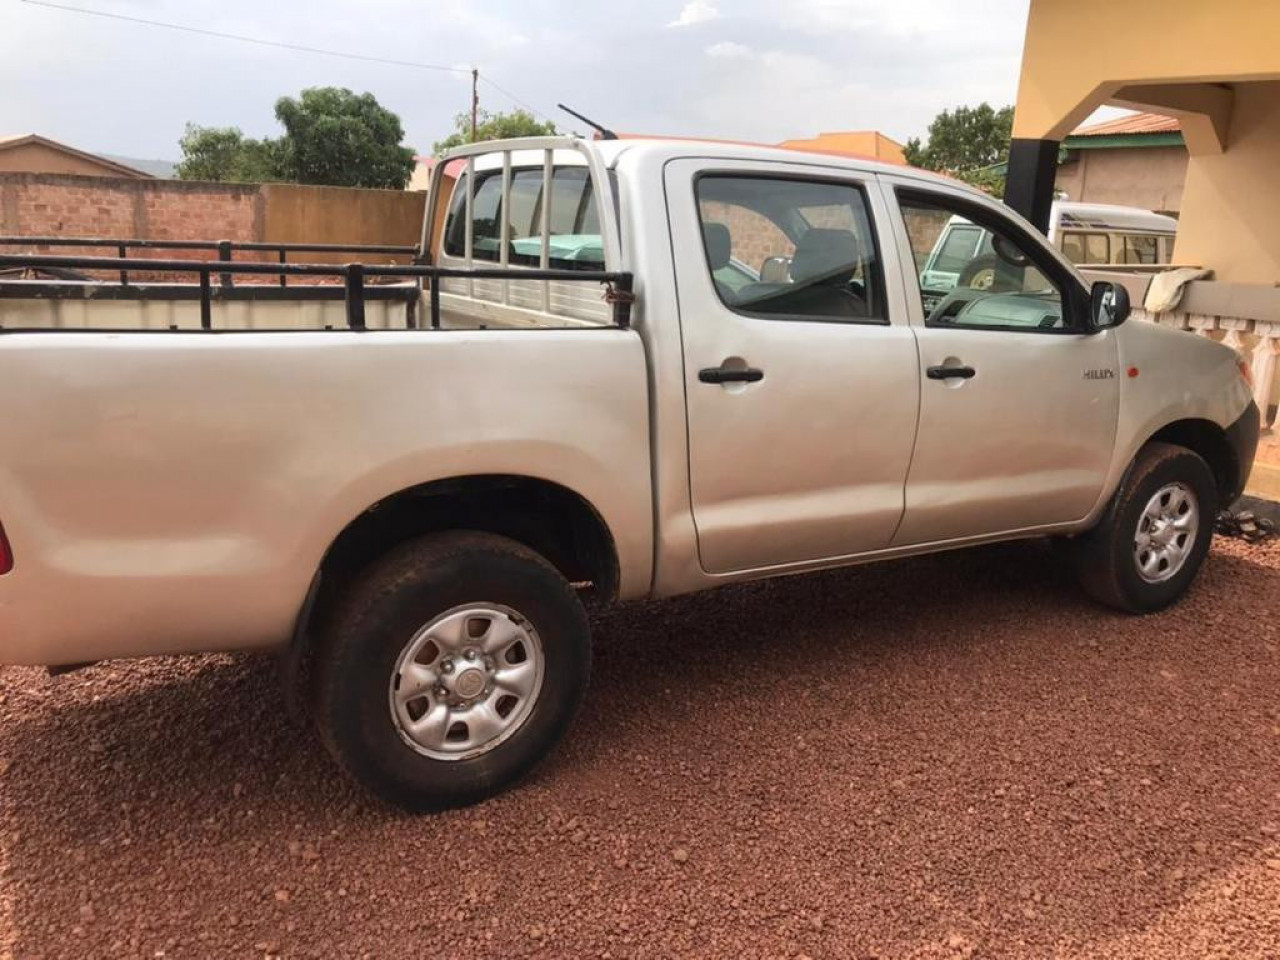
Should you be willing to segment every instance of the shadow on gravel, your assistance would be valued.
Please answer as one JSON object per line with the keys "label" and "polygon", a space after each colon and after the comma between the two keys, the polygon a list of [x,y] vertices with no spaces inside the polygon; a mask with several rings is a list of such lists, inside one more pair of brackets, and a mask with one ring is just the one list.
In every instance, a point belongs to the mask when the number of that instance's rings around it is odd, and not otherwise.
{"label": "shadow on gravel", "polygon": [[[594,684],[583,714],[563,748],[523,787],[473,810],[413,819],[384,808],[343,781],[308,728],[291,725],[281,710],[273,659],[217,657],[110,664],[53,681],[31,670],[0,671],[0,827],[16,956],[249,954],[280,945],[286,955],[347,955],[376,935],[389,954],[453,942],[449,922],[462,889],[483,907],[490,934],[470,952],[522,954],[530,919],[574,905],[557,929],[565,944],[608,946],[618,898],[631,902],[628,930],[661,953],[700,952],[680,919],[691,910],[703,917],[698,936],[749,924],[764,943],[816,953],[851,946],[906,952],[958,930],[987,951],[1040,954],[1053,945],[1079,948],[1144,926],[1259,853],[1280,794],[1276,635],[1280,587],[1275,570],[1217,553],[1185,603],[1152,619],[1125,618],[1089,605],[1041,544],[1016,544],[747,585],[620,609],[598,617]],[[678,842],[692,851],[682,898],[671,899],[669,850]],[[447,861],[447,881],[413,872]]]}

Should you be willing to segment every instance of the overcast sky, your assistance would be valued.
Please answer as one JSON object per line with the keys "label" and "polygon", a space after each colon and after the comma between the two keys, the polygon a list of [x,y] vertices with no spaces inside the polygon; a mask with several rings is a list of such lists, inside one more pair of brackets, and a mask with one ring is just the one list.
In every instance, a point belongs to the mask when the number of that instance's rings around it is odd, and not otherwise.
{"label": "overcast sky", "polygon": [[[1015,100],[1028,0],[584,0],[122,0],[57,0],[73,6],[217,31],[378,57],[478,69],[521,100],[569,129],[582,128],[554,109],[562,101],[620,131],[772,141],[832,130],[877,129],[900,141],[921,133],[940,109],[987,100],[999,106]],[[91,151],[176,161],[183,124],[235,125],[254,137],[279,133],[272,111],[275,99],[308,86],[335,85],[372,93],[403,119],[407,143],[424,153],[450,129],[453,115],[469,108],[468,75],[336,59],[0,0],[0,134],[37,132]],[[517,104],[491,86],[481,85],[482,107],[506,111]]]}

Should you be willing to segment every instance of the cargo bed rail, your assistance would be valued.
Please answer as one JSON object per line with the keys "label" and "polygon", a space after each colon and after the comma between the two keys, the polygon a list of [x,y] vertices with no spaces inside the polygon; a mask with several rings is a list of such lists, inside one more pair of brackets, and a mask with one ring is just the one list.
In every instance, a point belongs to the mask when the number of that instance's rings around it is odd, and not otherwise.
{"label": "cargo bed rail", "polygon": [[[634,297],[632,273],[619,271],[506,267],[448,267],[435,265],[277,263],[219,260],[168,260],[37,254],[12,255],[0,253],[0,269],[54,270],[58,269],[177,273],[197,274],[201,330],[213,330],[212,302],[234,287],[234,275],[274,275],[340,279],[342,286],[347,325],[352,330],[365,330],[365,299],[387,299],[387,285],[366,285],[366,278],[400,278],[414,283],[415,294],[428,281],[430,329],[441,329],[440,279],[455,278],[597,283],[604,286],[603,298],[611,307],[612,327],[629,328]],[[41,282],[0,280],[0,301],[20,297],[93,299],[110,288],[114,299],[127,299],[146,288],[132,284],[109,285],[71,281]],[[217,295],[211,278],[215,273],[221,277]],[[5,328],[0,315],[0,332],[19,328]],[[293,287],[291,293],[308,288]],[[316,244],[310,249],[324,249]]]}

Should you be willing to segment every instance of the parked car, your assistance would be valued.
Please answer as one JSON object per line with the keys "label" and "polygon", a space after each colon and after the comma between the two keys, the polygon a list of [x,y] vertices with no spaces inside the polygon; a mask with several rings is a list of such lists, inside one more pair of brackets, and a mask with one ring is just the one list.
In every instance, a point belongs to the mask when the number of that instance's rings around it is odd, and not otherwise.
{"label": "parked car", "polygon": [[[478,801],[519,780],[563,736],[584,697],[592,660],[588,606],[698,591],[728,583],[1021,538],[1055,537],[1090,596],[1131,614],[1160,610],[1185,593],[1207,554],[1216,510],[1239,495],[1252,464],[1259,423],[1244,368],[1229,347],[1153,324],[1128,323],[1122,284],[1085,285],[1073,264],[1018,215],[960,183],[898,166],[769,148],[680,141],[587,142],[558,138],[464,146],[465,170],[452,185],[437,166],[418,265],[321,266],[0,255],[0,266],[81,268],[102,281],[0,282],[0,555],[0,662],[64,667],[108,658],[279,648],[331,753],[359,781],[389,800],[419,811]],[[932,306],[918,276],[910,223],[929,217],[974,224],[991,237],[992,282],[952,288]],[[276,270],[342,280],[337,287],[214,282]],[[201,284],[148,286],[137,278],[148,269],[197,271]]]}
{"label": "parked car", "polygon": [[[1047,234],[1050,242],[1077,266],[1117,265],[1149,266],[1170,263],[1177,226],[1176,219],[1136,207],[1063,201],[1056,201],[1052,206]],[[935,303],[958,285],[967,286],[989,282],[996,259],[991,248],[993,237],[991,233],[960,216],[948,218],[920,272],[920,281],[928,303]]]}

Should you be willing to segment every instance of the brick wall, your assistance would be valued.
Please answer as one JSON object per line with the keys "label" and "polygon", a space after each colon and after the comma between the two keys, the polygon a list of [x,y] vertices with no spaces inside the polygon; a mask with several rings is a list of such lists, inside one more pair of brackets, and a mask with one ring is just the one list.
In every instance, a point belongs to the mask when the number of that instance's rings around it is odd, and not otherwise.
{"label": "brick wall", "polygon": [[[304,187],[293,185],[226,184],[171,180],[151,180],[70,175],[0,172],[0,236],[54,236],[197,241],[413,244],[418,240],[425,195],[399,191]],[[116,256],[116,249],[33,246],[0,246],[7,252]],[[212,251],[130,251],[130,258],[217,259]],[[275,253],[235,252],[235,260],[275,259]],[[150,275],[145,279],[194,281],[191,273],[166,276]],[[291,259],[321,260],[321,256],[294,254]],[[257,282],[275,282],[275,277],[263,276]],[[385,263],[391,258],[377,257],[369,259]],[[246,276],[236,282],[254,282]]]}

